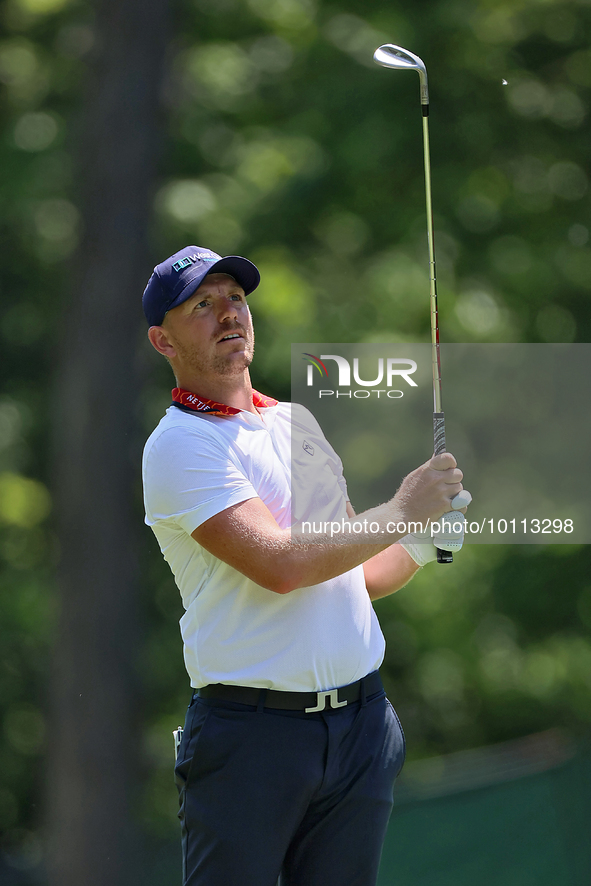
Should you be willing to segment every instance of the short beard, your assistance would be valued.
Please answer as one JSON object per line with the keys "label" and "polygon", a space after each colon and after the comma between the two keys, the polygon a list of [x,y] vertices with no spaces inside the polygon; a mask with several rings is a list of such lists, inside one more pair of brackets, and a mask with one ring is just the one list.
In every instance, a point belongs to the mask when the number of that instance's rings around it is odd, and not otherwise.
{"label": "short beard", "polygon": [[254,355],[254,332],[251,332],[251,337],[245,341],[247,346],[244,352],[242,361],[228,359],[222,356],[215,356],[208,361],[203,359],[198,352],[192,349],[188,349],[180,343],[175,342],[175,348],[184,365],[201,375],[208,375],[212,374],[228,378],[239,376],[251,365]]}

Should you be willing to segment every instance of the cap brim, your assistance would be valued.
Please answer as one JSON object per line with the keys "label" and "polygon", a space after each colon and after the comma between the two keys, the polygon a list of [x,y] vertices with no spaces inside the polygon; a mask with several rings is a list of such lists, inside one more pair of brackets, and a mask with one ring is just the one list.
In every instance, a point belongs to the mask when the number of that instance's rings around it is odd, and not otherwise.
{"label": "cap brim", "polygon": [[183,303],[194,294],[206,277],[213,273],[224,273],[234,278],[239,285],[244,289],[245,295],[248,295],[257,288],[260,282],[260,273],[254,264],[246,258],[238,256],[227,256],[212,264],[205,273],[196,275],[185,287],[179,295],[167,308],[167,312]]}
{"label": "cap brim", "polygon": [[227,256],[214,263],[208,270],[206,276],[216,273],[226,273],[233,277],[244,290],[246,296],[257,288],[260,282],[260,275],[258,270],[252,262],[245,258],[238,256]]}

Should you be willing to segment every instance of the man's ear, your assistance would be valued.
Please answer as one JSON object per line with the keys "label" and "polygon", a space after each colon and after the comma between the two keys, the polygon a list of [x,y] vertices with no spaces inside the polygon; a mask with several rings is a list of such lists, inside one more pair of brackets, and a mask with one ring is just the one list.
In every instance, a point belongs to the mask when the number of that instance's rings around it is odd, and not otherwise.
{"label": "man's ear", "polygon": [[151,326],[148,331],[148,337],[153,347],[161,354],[168,358],[175,357],[176,355],[176,351],[169,338],[167,331],[161,326]]}

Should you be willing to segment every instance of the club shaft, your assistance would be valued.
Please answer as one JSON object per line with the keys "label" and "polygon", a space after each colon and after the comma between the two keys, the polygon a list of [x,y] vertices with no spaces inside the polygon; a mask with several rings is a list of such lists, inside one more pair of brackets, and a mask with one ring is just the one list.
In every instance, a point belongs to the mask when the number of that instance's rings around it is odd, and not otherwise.
{"label": "club shaft", "polygon": [[[441,386],[441,370],[436,275],[436,269],[434,239],[434,227],[432,205],[430,156],[428,116],[429,106],[423,103],[423,138],[427,227],[429,264],[431,336],[434,408],[433,417],[434,445],[434,455],[446,452],[445,421],[442,407]],[[451,552],[437,549],[437,562],[445,564],[453,562],[453,556]]]}
{"label": "club shaft", "polygon": [[430,316],[431,332],[434,409],[435,414],[442,414],[441,379],[441,370],[436,277],[436,268],[434,238],[434,230],[432,204],[428,114],[423,114],[423,133],[425,184],[429,269],[430,299]]}

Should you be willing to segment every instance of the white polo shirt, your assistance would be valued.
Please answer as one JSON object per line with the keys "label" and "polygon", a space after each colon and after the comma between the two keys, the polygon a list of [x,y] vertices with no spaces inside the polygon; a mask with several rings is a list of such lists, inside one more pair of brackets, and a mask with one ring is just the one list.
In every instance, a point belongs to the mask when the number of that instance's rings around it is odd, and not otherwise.
{"label": "white polo shirt", "polygon": [[[366,589],[361,566],[328,581],[281,595],[263,588],[201,547],[190,534],[207,519],[235,504],[258,496],[265,503],[282,529],[302,520],[339,520],[346,516],[347,493],[340,460],[305,407],[283,403],[260,409],[261,415],[243,411],[231,416],[186,412],[172,405],[146,443],[143,464],[146,522],[153,530],[174,575],[186,611],[180,621],[186,667],[193,687],[221,683],[295,691],[318,691],[352,683],[379,667],[383,659],[385,642]],[[292,425],[295,444],[293,511],[291,481]]]}

